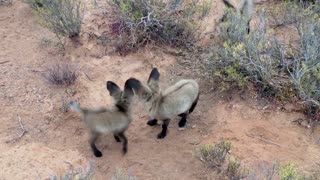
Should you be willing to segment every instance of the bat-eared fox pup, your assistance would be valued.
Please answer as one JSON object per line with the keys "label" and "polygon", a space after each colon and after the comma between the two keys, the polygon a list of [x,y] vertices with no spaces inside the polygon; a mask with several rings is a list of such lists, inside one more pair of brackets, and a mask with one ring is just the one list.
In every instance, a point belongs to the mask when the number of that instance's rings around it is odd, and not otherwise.
{"label": "bat-eared fox pup", "polygon": [[92,109],[80,107],[80,104],[70,101],[69,106],[71,110],[78,112],[82,115],[82,118],[86,125],[89,131],[89,143],[93,152],[96,157],[101,157],[102,155],[101,151],[96,147],[95,142],[100,134],[108,134],[113,133],[114,137],[117,142],[123,142],[123,154],[127,154],[127,147],[128,141],[125,135],[125,132],[132,120],[130,113],[130,106],[132,98],[134,94],[131,87],[130,89],[127,81],[125,84],[124,91],[121,91],[119,87],[115,83],[108,81],[106,85],[110,95],[115,101],[115,107],[111,109],[104,108],[100,108]]}
{"label": "bat-eared fox pup", "polygon": [[199,97],[199,88],[197,82],[193,80],[189,79],[184,79],[177,82],[169,87],[163,91],[160,90],[159,83],[160,73],[155,67],[152,71],[146,84],[142,84],[140,81],[134,78],[131,78],[127,80],[129,86],[133,89],[135,93],[140,99],[144,100],[145,104],[149,110],[149,114],[153,119],[148,121],[147,124],[151,126],[157,125],[157,120],[163,121],[162,126],[162,131],[157,135],[158,139],[162,139],[166,136],[169,123],[171,119],[178,115],[181,119],[178,124],[181,129],[186,125],[188,115],[192,112],[197,104]]}

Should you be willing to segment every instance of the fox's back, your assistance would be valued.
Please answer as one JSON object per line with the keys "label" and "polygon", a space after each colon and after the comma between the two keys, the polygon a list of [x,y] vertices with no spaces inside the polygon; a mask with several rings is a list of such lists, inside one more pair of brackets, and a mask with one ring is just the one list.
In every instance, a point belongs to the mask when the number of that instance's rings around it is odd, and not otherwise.
{"label": "fox's back", "polygon": [[115,111],[107,110],[109,111],[98,113],[90,113],[86,114],[85,121],[85,122],[90,129],[98,133],[107,134],[113,132],[120,132],[128,128],[129,124],[131,121],[131,117],[126,114],[126,113],[119,111]]}
{"label": "fox's back", "polygon": [[161,118],[171,118],[176,115],[183,113],[189,110],[193,102],[197,99],[199,92],[199,88],[197,82],[193,80],[185,79],[177,82],[173,85],[169,87],[162,93],[162,97],[161,101],[159,105],[158,116],[161,116]]}

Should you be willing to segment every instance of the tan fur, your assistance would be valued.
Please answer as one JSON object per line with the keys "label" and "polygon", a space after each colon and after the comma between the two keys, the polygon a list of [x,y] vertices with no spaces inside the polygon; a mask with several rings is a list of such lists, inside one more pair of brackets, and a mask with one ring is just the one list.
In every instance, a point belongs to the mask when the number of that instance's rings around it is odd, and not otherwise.
{"label": "tan fur", "polygon": [[153,118],[147,122],[148,125],[153,126],[157,124],[158,120],[163,121],[162,126],[162,130],[160,134],[156,138],[161,139],[166,136],[169,123],[171,119],[178,115],[182,117],[181,118],[178,124],[180,128],[184,128],[187,121],[188,115],[192,112],[197,104],[199,96],[199,87],[197,82],[193,80],[189,79],[184,79],[177,82],[169,87],[163,91],[160,90],[159,84],[160,74],[157,68],[153,68],[150,74],[146,85],[143,84],[138,80],[134,78],[127,79],[128,87],[132,89],[140,98],[144,100],[146,105],[149,109],[149,115]]}
{"label": "tan fur", "polygon": [[[254,7],[253,0],[241,0],[238,6],[237,7],[233,5],[228,1],[230,0],[222,0],[226,6],[226,7],[234,9],[242,18],[248,26],[248,34],[250,31],[250,22],[252,18],[254,10]],[[220,22],[221,22],[225,21],[226,15],[227,14],[224,14],[221,19]]]}
{"label": "tan fur", "polygon": [[183,113],[187,112],[190,108],[193,102],[196,100],[199,93],[199,88],[197,82],[193,80],[184,79],[177,82],[173,85],[169,87],[162,92],[159,92],[159,96],[153,100],[154,102],[150,107],[149,114],[153,117],[160,120],[165,119],[170,119],[182,113]]}
{"label": "tan fur", "polygon": [[159,88],[154,88],[158,86],[158,82],[151,81],[146,85],[142,85],[138,92],[135,92],[138,96],[146,101],[146,105],[149,110],[149,115],[154,118],[161,120],[166,119],[170,119],[182,113],[187,112],[190,108],[193,102],[197,99],[199,92],[199,88],[197,82],[193,80],[189,79],[183,79],[170,86],[162,92]]}
{"label": "tan fur", "polygon": [[100,109],[96,110],[92,109],[80,108],[80,113],[82,114],[82,118],[90,131],[90,132],[95,133],[101,134],[118,133],[123,131],[127,129],[132,119],[129,112],[126,113],[118,111],[117,109]]}
{"label": "tan fur", "polygon": [[114,137],[117,142],[123,141],[123,153],[125,154],[127,151],[127,139],[124,133],[127,129],[132,120],[131,115],[130,106],[131,100],[133,96],[133,92],[131,88],[128,88],[128,85],[126,83],[124,92],[122,92],[118,86],[114,83],[108,80],[107,84],[107,88],[110,94],[115,100],[115,106],[113,109],[109,109],[103,108],[95,109],[81,108],[79,104],[74,102],[69,102],[69,107],[74,111],[81,113],[83,119],[90,133],[89,143],[95,156],[101,158],[102,154],[98,149],[95,144],[95,142],[99,135],[104,134],[108,134],[113,133]]}
{"label": "tan fur", "polygon": [[253,11],[254,7],[253,2],[252,0],[241,0],[237,8],[237,12],[240,13],[242,11],[244,16],[248,17],[250,20],[253,14]]}
{"label": "tan fur", "polygon": [[241,0],[238,5],[237,7],[231,4],[229,0],[223,0],[224,3],[227,7],[235,9],[239,14],[242,13],[243,13],[243,15],[249,18],[251,18],[253,13],[254,6],[253,4],[253,0]]}

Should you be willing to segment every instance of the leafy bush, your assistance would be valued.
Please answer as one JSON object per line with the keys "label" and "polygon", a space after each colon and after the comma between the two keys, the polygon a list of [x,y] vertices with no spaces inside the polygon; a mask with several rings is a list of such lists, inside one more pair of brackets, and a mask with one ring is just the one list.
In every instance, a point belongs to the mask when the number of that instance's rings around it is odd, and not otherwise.
{"label": "leafy bush", "polygon": [[66,85],[68,86],[74,84],[76,80],[79,75],[76,69],[76,68],[71,65],[64,63],[60,63],[62,64],[56,64],[51,66],[53,67],[48,68],[46,73],[44,75],[45,80],[50,83],[56,85]]}
{"label": "leafy bush", "polygon": [[[279,42],[275,39],[269,40],[267,36],[267,26],[265,16],[261,15],[254,31],[249,34],[246,32],[247,25],[241,22],[241,20],[235,12],[231,11],[227,14],[229,20],[221,25],[219,28],[220,31],[221,43],[213,46],[213,52],[211,57],[208,62],[209,63],[208,67],[213,71],[214,76],[237,87],[242,88],[246,87],[249,81],[252,81],[263,86],[263,88],[280,86],[278,81],[276,79],[279,73],[278,72],[283,70],[277,68],[283,66],[283,62],[277,57],[284,54],[277,48]],[[224,91],[225,87],[226,86],[222,86]]]}
{"label": "leafy bush", "polygon": [[115,39],[116,51],[124,55],[131,51],[135,50],[139,47],[144,45],[147,43],[152,43],[168,45],[174,47],[185,47],[192,46],[197,41],[198,37],[197,30],[199,26],[198,20],[207,15],[210,9],[211,2],[205,1],[201,2],[198,0],[185,1],[179,0],[171,0],[167,2],[159,0],[137,0],[133,1],[127,0],[110,0],[109,2],[111,9],[110,17],[113,22],[110,26],[111,34]]}
{"label": "leafy bush", "polygon": [[231,143],[228,141],[223,140],[215,145],[207,144],[203,145],[197,150],[196,155],[199,159],[207,164],[211,167],[221,167],[225,161],[227,153],[231,150]]}
{"label": "leafy bush", "polygon": [[246,35],[246,25],[242,24],[239,15],[232,11],[227,11],[227,21],[219,25],[218,30],[220,33],[220,42],[213,45],[211,54],[209,58],[206,62],[209,69],[218,80],[217,82],[222,82],[219,87],[223,90],[235,87],[241,88],[245,88],[249,82],[253,82],[262,94],[270,96],[276,96],[282,99],[291,98],[298,95],[305,101],[320,108],[320,63],[319,59],[320,55],[320,24],[318,11],[320,7],[318,3],[312,5],[306,6],[296,3],[282,3],[283,9],[274,11],[279,11],[291,18],[285,18],[280,16],[277,20],[281,20],[283,22],[270,22],[273,24],[294,23],[294,29],[298,31],[299,40],[287,45],[282,42],[268,30],[268,22],[265,13],[261,13],[255,28],[250,34]]}
{"label": "leafy bush", "polygon": [[298,50],[293,54],[293,60],[287,64],[290,77],[298,92],[303,100],[319,107],[320,107],[320,21],[317,19],[313,19],[315,20],[304,21],[297,24],[297,28],[300,38],[298,46]]}
{"label": "leafy bush", "polygon": [[115,173],[112,177],[112,179],[110,180],[137,180],[138,178],[134,176],[132,176],[128,174],[121,169],[118,168]]}
{"label": "leafy bush", "polygon": [[279,167],[279,171],[280,179],[283,180],[294,180],[298,179],[298,170],[295,164],[293,163],[289,163],[287,164],[282,165]]}
{"label": "leafy bush", "polygon": [[53,31],[56,35],[60,36],[64,36],[68,37],[72,39],[79,37],[81,29],[82,16],[83,8],[80,0],[27,0],[27,3],[30,4],[31,8],[35,9],[39,15],[41,19],[41,23],[45,26]]}

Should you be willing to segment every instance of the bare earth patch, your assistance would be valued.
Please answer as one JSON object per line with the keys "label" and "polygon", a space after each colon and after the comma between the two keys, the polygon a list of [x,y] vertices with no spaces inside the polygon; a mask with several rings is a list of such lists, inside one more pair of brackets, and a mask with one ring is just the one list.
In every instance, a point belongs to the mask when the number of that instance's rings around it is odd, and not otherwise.
{"label": "bare earth patch", "polygon": [[[91,161],[95,166],[95,179],[109,179],[117,168],[122,168],[141,179],[215,179],[216,175],[200,161],[194,157],[193,153],[200,144],[218,142],[220,138],[228,138],[232,143],[232,154],[243,162],[246,167],[253,167],[262,162],[268,163],[294,161],[303,170],[310,171],[319,169],[320,157],[319,128],[312,135],[310,130],[297,126],[291,122],[304,116],[302,114],[291,112],[284,112],[277,109],[262,109],[254,99],[243,100],[235,95],[233,99],[227,101],[217,93],[209,92],[208,83],[201,79],[197,79],[201,88],[201,94],[199,103],[187,124],[186,130],[178,131],[178,118],[171,121],[168,136],[163,140],[159,140],[155,137],[160,130],[161,126],[151,127],[145,125],[148,119],[147,112],[139,101],[134,108],[134,119],[127,133],[129,141],[128,153],[125,157],[121,155],[121,145],[116,143],[111,136],[101,138],[97,145],[105,155],[101,158],[94,157],[88,144],[87,131],[78,116],[70,112],[65,112],[61,109],[63,102],[67,99],[78,100],[83,106],[101,106],[113,104],[106,90],[106,80],[113,80],[122,87],[127,78],[134,77],[146,81],[153,66],[160,69],[162,88],[178,79],[196,77],[191,70],[179,65],[174,57],[158,52],[151,51],[147,49],[125,57],[113,56],[96,57],[91,54],[93,50],[84,45],[66,53],[64,58],[52,48],[44,48],[39,45],[43,37],[55,39],[53,35],[47,30],[38,25],[36,18],[27,5],[19,1],[15,1],[12,6],[0,6],[0,143],[0,179],[44,179],[54,174],[61,175],[67,171],[69,163],[76,167],[84,167]],[[56,61],[69,61],[78,65],[80,70],[80,75],[75,85],[66,88],[49,85],[42,78],[42,74],[49,64]],[[25,135],[15,141],[9,141],[19,136],[19,123],[17,114],[20,116],[27,131]]]}

